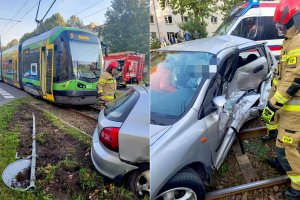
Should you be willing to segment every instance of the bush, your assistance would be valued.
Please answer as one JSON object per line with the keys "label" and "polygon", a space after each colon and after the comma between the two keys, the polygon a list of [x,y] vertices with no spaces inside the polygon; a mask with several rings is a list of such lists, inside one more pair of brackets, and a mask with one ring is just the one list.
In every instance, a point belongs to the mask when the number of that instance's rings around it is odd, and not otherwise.
{"label": "bush", "polygon": [[152,37],[150,43],[151,41],[151,47],[149,48],[154,49],[156,49],[161,48],[161,44],[159,39],[157,38],[152,39]]}
{"label": "bush", "polygon": [[194,38],[194,33],[196,30],[199,34],[199,38],[198,39],[207,37],[208,33],[206,32],[206,28],[207,24],[199,19],[195,18],[190,18],[189,22],[181,23],[178,25],[180,29],[184,31],[189,31],[187,32],[191,33],[192,39],[196,39],[198,38]]}

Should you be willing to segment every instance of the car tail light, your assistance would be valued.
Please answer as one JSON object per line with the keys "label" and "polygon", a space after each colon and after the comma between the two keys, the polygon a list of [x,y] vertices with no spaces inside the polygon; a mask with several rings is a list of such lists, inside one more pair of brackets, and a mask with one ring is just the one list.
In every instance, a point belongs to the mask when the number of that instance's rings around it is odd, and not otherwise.
{"label": "car tail light", "polygon": [[118,137],[119,132],[119,128],[115,128],[111,127],[112,128],[103,128],[99,136],[99,138],[103,145],[107,147],[109,149],[113,151],[117,152],[119,148]]}

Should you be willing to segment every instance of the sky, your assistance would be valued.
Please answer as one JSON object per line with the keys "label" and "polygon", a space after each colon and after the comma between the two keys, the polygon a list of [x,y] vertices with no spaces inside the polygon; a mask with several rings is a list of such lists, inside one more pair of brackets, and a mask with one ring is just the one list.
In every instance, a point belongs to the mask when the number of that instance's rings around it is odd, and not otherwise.
{"label": "sky", "polygon": [[[36,27],[35,18],[37,10],[39,0],[0,0],[0,30],[1,41],[3,46],[9,42],[14,39],[20,39],[24,33],[33,31]],[[57,0],[45,18],[51,17],[54,13],[58,12],[64,17],[65,21],[72,15],[77,15],[84,23],[84,25],[88,25],[92,22],[96,22],[99,26],[105,22],[105,13],[108,7],[109,8],[111,4],[111,0]],[[41,19],[45,14],[53,2],[53,0],[41,0],[41,3],[39,12],[38,19]],[[21,22],[9,21],[2,19],[1,18],[20,20],[21,18]]]}

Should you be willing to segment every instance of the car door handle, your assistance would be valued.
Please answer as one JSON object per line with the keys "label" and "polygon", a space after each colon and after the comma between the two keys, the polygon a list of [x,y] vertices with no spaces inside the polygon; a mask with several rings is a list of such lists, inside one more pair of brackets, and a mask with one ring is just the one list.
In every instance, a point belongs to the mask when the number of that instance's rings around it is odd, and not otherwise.
{"label": "car door handle", "polygon": [[260,71],[264,68],[264,65],[261,65],[257,67],[253,70],[253,73],[256,73]]}

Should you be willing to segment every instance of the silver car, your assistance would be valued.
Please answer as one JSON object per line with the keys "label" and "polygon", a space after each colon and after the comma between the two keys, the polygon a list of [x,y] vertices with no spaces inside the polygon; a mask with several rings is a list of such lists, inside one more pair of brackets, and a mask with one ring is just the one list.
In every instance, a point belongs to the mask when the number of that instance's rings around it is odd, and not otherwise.
{"label": "silver car", "polygon": [[270,87],[273,68],[277,67],[276,60],[264,43],[259,43],[246,39],[233,36],[219,36],[182,43],[165,47],[154,53],[151,59],[152,70],[151,79],[151,122],[150,131],[151,177],[151,199],[205,199],[205,185],[210,184],[213,170],[218,169],[229,151],[242,125],[247,121],[259,116],[259,110],[263,109],[266,103]]}
{"label": "silver car", "polygon": [[125,96],[122,97],[107,108],[101,111],[98,120],[98,125],[94,132],[91,153],[91,157],[94,165],[97,170],[104,175],[112,179],[121,180],[126,179],[131,190],[139,196],[149,195],[150,185],[149,158],[149,107],[149,87],[136,86],[128,91]]}

